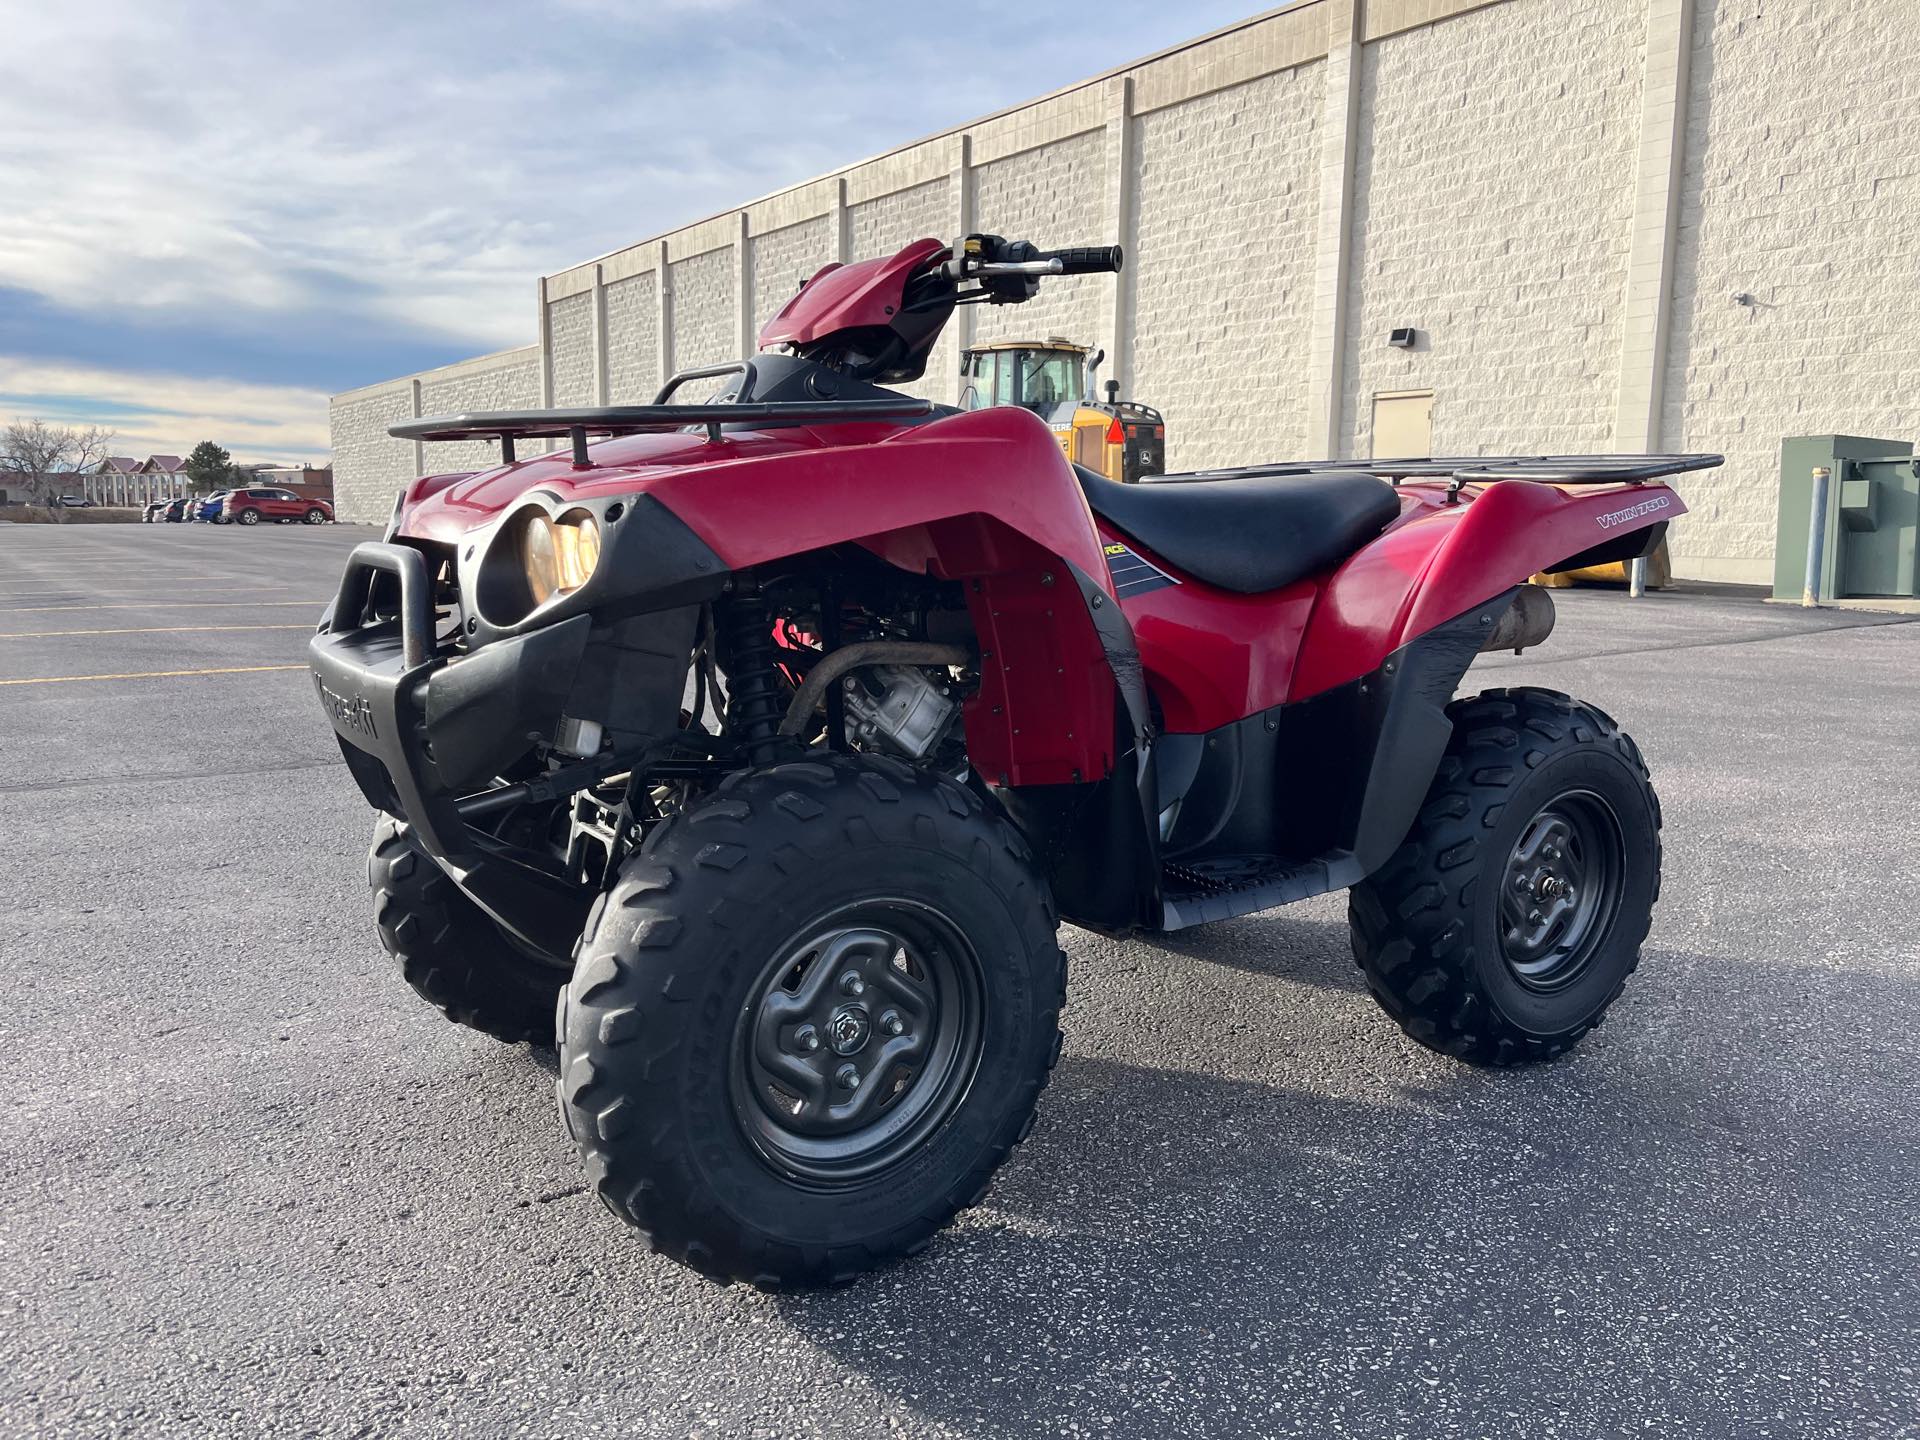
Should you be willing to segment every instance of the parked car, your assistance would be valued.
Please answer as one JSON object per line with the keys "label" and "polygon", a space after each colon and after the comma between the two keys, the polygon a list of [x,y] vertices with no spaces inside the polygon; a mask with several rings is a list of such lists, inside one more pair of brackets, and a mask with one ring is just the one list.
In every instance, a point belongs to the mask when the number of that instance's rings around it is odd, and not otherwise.
{"label": "parked car", "polygon": [[58,505],[62,508],[94,508],[94,502],[90,499],[83,496],[73,495],[63,495],[58,498]]}
{"label": "parked car", "polygon": [[152,500],[143,508],[141,517],[142,523],[159,523],[168,502],[165,498]]}
{"label": "parked car", "polygon": [[161,521],[168,523],[179,523],[191,519],[191,508],[195,502],[188,496],[180,496],[163,503],[159,517]]}
{"label": "parked car", "polygon": [[316,525],[330,522],[334,518],[331,506],[327,501],[300,496],[289,490],[273,488],[249,488],[230,492],[225,499],[224,515],[229,522],[252,525],[269,520],[282,523],[299,522]]}
{"label": "parked car", "polygon": [[195,497],[190,500],[187,515],[190,520],[218,524],[227,522],[223,507],[225,500],[231,492],[221,490],[203,498]]}

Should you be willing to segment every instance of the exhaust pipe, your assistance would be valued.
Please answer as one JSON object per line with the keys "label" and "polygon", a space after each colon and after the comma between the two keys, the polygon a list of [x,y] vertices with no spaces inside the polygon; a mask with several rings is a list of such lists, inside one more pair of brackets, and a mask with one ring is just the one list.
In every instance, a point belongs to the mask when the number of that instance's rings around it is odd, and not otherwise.
{"label": "exhaust pipe", "polygon": [[1556,617],[1555,607],[1548,591],[1536,585],[1524,584],[1519,586],[1511,604],[1495,624],[1480,648],[1481,654],[1510,649],[1516,653],[1543,642],[1553,630]]}
{"label": "exhaust pipe", "polygon": [[1097,402],[1097,393],[1096,377],[1098,369],[1106,357],[1103,349],[1095,348],[1087,353],[1083,361],[1083,394],[1082,403],[1087,406],[1094,406]]}

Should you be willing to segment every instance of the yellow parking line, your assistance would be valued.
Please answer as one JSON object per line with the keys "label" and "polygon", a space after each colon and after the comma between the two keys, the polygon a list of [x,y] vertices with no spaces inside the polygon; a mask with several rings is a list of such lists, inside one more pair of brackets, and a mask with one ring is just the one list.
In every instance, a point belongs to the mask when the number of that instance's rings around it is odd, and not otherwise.
{"label": "yellow parking line", "polygon": [[47,638],[57,636],[87,636],[171,633],[221,633],[255,631],[275,631],[294,630],[311,632],[314,627],[309,624],[277,624],[273,625],[222,625],[166,627],[137,627],[110,629],[84,629],[31,632],[0,632],[0,639],[15,638]]}
{"label": "yellow parking line", "polygon": [[260,666],[209,668],[205,669],[62,676],[0,680],[0,686],[10,686],[91,681],[112,681],[151,678],[171,678],[276,671],[306,670],[304,663]]}
{"label": "yellow parking line", "polygon": [[322,599],[286,600],[279,601],[179,602],[163,600],[134,604],[78,605],[63,605],[28,607],[0,607],[0,614],[54,611],[174,608],[260,608],[279,606],[294,606],[311,607],[327,605],[332,597]]}
{"label": "yellow parking line", "polygon": [[[121,589],[99,588],[67,581],[53,588],[72,591],[96,597],[127,598],[154,598],[146,592]],[[272,582],[258,582],[253,584],[220,585],[197,589],[191,593],[203,595],[213,593],[252,593],[262,590],[297,588]],[[49,598],[45,592],[23,591],[0,591],[0,600]],[[167,577],[153,577],[167,584],[184,584],[188,582],[171,580]]]}

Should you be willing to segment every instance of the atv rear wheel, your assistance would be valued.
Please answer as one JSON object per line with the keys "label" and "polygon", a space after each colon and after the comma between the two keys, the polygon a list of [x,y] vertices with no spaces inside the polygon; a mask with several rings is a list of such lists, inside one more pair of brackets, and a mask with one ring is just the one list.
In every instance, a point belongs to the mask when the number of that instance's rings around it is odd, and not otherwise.
{"label": "atv rear wheel", "polygon": [[1403,845],[1377,873],[1351,891],[1349,914],[1353,951],[1376,1000],[1416,1041],[1471,1063],[1499,1066],[1555,1058],[1598,1024],[1636,966],[1658,894],[1660,875],[1660,807],[1638,747],[1605,713],[1556,692],[1530,688],[1492,691],[1450,706],[1454,735],[1417,820]]}
{"label": "atv rear wheel", "polygon": [[969,791],[946,779],[877,757],[833,758],[746,772],[651,833],[591,921],[559,1011],[560,1107],[602,1200],[662,1252],[718,1280],[745,1279],[766,1288],[839,1282],[925,1245],[960,1210],[978,1202],[997,1168],[1030,1127],[1038,1095],[1059,1052],[1065,968],[1050,897],[1022,838]]}
{"label": "atv rear wheel", "polygon": [[368,862],[369,882],[375,894],[375,918],[382,944],[398,963],[405,982],[451,1020],[510,1043],[551,1039],[555,1001],[570,971],[508,937],[430,858],[415,848],[405,827],[384,814],[377,824]]}

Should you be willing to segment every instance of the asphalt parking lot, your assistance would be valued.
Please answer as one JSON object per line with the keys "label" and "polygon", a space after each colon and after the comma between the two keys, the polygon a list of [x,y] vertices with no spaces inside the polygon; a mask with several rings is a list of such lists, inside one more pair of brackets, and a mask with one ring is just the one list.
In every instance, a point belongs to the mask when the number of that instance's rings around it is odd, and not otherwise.
{"label": "asphalt parking lot", "polygon": [[301,647],[359,529],[0,526],[0,801],[7,881],[0,930],[0,1433],[27,1435],[1885,1436],[1920,1433],[1920,855],[1920,626],[1866,614],[1805,613],[1723,595],[1562,595],[1560,631],[1543,651],[1482,662],[1469,682],[1547,684],[1599,702],[1637,735],[1667,813],[1665,890],[1641,970],[1606,1024],[1566,1061],[1537,1071],[1484,1075],[1418,1049],[1373,1007],[1351,966],[1339,897],[1143,945],[1066,932],[1073,968],[1066,1052],[1034,1132],[981,1205],[923,1256],[840,1292],[783,1297],[715,1287],[652,1255],[588,1196],[554,1109],[551,1056],[451,1027],[399,984],[372,934],[362,860],[370,824],[310,695]]}

